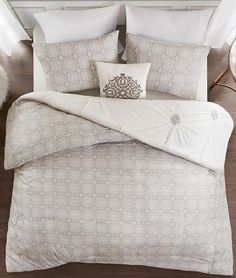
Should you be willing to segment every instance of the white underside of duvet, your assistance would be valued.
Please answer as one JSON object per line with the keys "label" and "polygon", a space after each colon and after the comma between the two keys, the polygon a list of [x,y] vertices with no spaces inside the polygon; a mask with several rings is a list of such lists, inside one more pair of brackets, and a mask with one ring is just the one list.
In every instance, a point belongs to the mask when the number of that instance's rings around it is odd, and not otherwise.
{"label": "white underside of duvet", "polygon": [[229,114],[221,107],[213,103],[207,102],[164,100],[125,100],[73,95],[63,94],[51,91],[32,93],[23,96],[19,99],[34,100],[46,104],[52,107],[71,114],[76,115],[125,134],[156,148],[166,151],[202,165],[214,170],[224,170],[225,157],[229,138],[233,128],[233,121]]}
{"label": "white underside of duvet", "polygon": [[190,101],[121,100],[62,94],[54,92],[39,92],[25,95],[13,104],[8,114],[5,156],[5,169],[15,169],[15,177],[6,248],[6,265],[9,272],[28,271],[53,267],[70,262],[134,264],[226,275],[232,275],[232,241],[225,190],[224,175],[224,164],[228,141],[233,127],[232,119],[224,109],[215,104]]}

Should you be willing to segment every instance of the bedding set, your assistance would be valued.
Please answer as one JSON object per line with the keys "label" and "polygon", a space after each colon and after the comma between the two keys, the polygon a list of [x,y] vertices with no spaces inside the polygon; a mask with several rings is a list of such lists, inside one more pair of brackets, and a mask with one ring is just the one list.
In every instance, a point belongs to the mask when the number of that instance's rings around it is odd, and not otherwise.
{"label": "bedding set", "polygon": [[[34,40],[34,52],[44,71],[46,86],[44,90],[23,95],[10,108],[7,120],[5,155],[5,169],[14,169],[14,184],[6,247],[6,264],[8,272],[30,271],[55,267],[69,262],[102,263],[141,265],[225,275],[233,275],[233,261],[231,231],[225,190],[224,165],[228,142],[233,128],[232,118],[221,106],[205,101],[207,92],[199,90],[205,68],[209,47],[204,44],[204,37],[211,14],[209,11],[159,11],[126,5],[127,41],[124,57],[126,64],[118,64],[118,32],[116,28],[120,6],[115,6],[84,11],[51,11],[35,15],[45,36],[45,42]],[[164,21],[166,28],[175,27],[177,31],[164,32],[162,28],[146,28],[151,25],[160,26]],[[72,33],[63,29],[63,21],[68,23],[67,30],[76,30]],[[195,26],[192,30],[182,28],[187,24]],[[88,22],[80,28],[80,19]]]}

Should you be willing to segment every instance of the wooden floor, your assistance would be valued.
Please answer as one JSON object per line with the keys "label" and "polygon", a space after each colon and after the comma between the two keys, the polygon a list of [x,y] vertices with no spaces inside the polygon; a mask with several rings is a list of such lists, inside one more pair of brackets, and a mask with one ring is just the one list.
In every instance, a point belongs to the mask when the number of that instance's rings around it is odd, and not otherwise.
{"label": "wooden floor", "polygon": [[[124,266],[116,265],[78,264],[69,264],[56,268],[48,270],[25,273],[21,273],[7,274],[5,268],[5,247],[7,227],[11,199],[13,176],[13,171],[4,171],[3,167],[5,132],[5,123],[7,111],[13,100],[25,93],[32,91],[32,50],[29,43],[20,43],[15,49],[11,58],[6,60],[0,56],[0,60],[6,67],[11,78],[10,90],[8,100],[0,111],[0,278],[55,278],[71,278],[75,277],[92,278],[118,278],[122,277],[131,278],[159,278],[163,277],[176,278],[199,278],[210,277],[209,275],[187,272],[166,270],[148,267]],[[226,168],[226,173],[227,195],[229,204],[233,235],[234,252],[236,255],[236,131],[231,138],[227,155]],[[229,90],[218,87],[213,90],[209,95],[210,100],[223,106],[232,116],[236,123],[236,94]],[[224,82],[232,83],[236,88],[236,84],[228,74]],[[210,276],[213,277],[221,277],[219,276]],[[236,278],[236,272],[234,277]]]}

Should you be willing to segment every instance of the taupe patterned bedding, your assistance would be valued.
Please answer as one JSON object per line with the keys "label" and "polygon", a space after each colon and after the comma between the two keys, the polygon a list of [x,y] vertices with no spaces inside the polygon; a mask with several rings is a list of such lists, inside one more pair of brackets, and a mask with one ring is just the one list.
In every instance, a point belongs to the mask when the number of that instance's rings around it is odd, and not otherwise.
{"label": "taupe patterned bedding", "polygon": [[70,262],[133,264],[175,269],[197,271],[214,274],[232,275],[232,251],[231,234],[225,190],[224,175],[223,171],[213,171],[207,168],[140,142],[129,136],[74,115],[68,114],[37,102],[25,100],[12,106],[8,116],[5,168],[15,168],[15,176],[6,250],[6,265],[9,272],[27,271],[50,268]]}

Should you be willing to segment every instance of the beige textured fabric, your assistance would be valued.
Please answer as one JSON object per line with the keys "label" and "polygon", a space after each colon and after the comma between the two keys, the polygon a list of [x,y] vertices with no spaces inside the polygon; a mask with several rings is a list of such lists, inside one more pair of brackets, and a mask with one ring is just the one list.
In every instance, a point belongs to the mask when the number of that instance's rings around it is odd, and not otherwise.
{"label": "beige textured fabric", "polygon": [[128,34],[127,37],[127,63],[151,63],[151,67],[149,73],[147,81],[147,89],[159,92],[176,95],[185,98],[194,100],[196,97],[198,84],[204,63],[206,60],[210,49],[206,46],[202,46],[161,42],[144,38],[136,35]]}
{"label": "beige textured fabric", "polygon": [[103,36],[99,38],[68,43],[48,44],[34,44],[34,50],[39,59],[42,64],[46,77],[48,90],[55,90],[61,92],[74,92],[89,89],[98,88],[99,86],[98,77],[95,63],[98,61],[109,62],[116,62],[118,58],[118,37],[119,31],[114,32]]}
{"label": "beige textured fabric", "polygon": [[[61,112],[38,102],[24,100],[14,104],[10,110],[7,121],[6,160],[15,168],[15,177],[6,248],[6,265],[9,272],[36,270],[58,266],[68,262],[111,263],[142,265],[226,275],[232,274],[232,251],[231,234],[226,199],[223,172],[216,172],[139,142],[123,134],[70,114]],[[174,121],[176,130],[181,127]]]}

